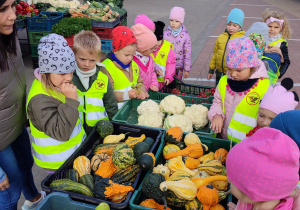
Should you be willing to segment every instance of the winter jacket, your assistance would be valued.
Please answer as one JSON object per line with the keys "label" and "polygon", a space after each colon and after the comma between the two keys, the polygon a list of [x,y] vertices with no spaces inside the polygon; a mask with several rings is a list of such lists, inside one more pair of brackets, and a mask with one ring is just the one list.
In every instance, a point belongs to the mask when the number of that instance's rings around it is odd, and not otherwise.
{"label": "winter jacket", "polygon": [[149,55],[149,60],[146,66],[141,62],[137,56],[134,56],[133,59],[138,65],[139,67],[139,76],[143,79],[144,83],[145,89],[147,92],[149,90],[151,85],[158,87],[157,75],[156,74],[154,70],[155,66],[155,64],[153,60],[152,56]]}
{"label": "winter jacket", "polygon": [[286,72],[290,64],[290,61],[288,53],[288,46],[287,48],[288,43],[286,42],[282,42],[280,46],[281,51],[284,59],[284,61],[285,62],[281,63],[280,68],[279,70],[280,74],[279,78],[281,78]]}
{"label": "winter jacket", "polygon": [[[225,114],[223,113],[222,106],[222,101],[220,93],[217,87],[215,92],[214,97],[213,103],[208,113],[208,117],[211,122],[215,116],[218,115],[222,116],[224,120],[223,127],[221,133],[221,137],[225,139],[227,139],[227,129],[229,125],[235,109],[245,96],[244,94],[241,95],[237,94],[233,95],[229,94],[228,95],[226,90],[225,101]],[[268,76],[264,63],[260,60],[259,60],[257,69],[256,70],[250,77],[250,79],[254,79],[263,77],[264,78],[268,78]],[[231,80],[231,78],[228,74],[228,78],[230,78]],[[272,88],[270,85],[268,89]]]}
{"label": "winter jacket", "polygon": [[176,37],[175,38],[172,34],[172,30],[168,28],[164,31],[164,39],[172,43],[174,48],[174,51],[176,55],[176,69],[183,69],[186,71],[190,71],[191,69],[191,40],[186,28],[183,24],[182,26],[183,28],[180,34]]}
{"label": "winter jacket", "polygon": [[[227,70],[226,61],[226,49],[228,41],[233,39],[235,38],[242,37],[245,35],[245,31],[239,31],[236,33],[232,35],[230,35],[226,30],[225,32],[219,35],[215,44],[214,49],[214,53],[210,62],[209,67],[210,70],[214,70],[216,69],[220,72],[226,74]],[[212,73],[212,71],[208,72],[211,73]]]}

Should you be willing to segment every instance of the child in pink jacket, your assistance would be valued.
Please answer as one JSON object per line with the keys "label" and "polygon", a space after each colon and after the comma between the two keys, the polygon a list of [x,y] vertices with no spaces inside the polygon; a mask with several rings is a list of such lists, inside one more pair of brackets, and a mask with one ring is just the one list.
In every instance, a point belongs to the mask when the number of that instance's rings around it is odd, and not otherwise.
{"label": "child in pink jacket", "polygon": [[131,29],[136,37],[138,45],[138,47],[133,59],[138,65],[140,69],[139,73],[143,80],[144,80],[145,90],[151,89],[153,91],[157,91],[159,90],[158,85],[156,74],[154,70],[155,68],[155,64],[152,57],[150,55],[154,50],[156,47],[157,41],[156,37],[152,31],[151,31],[145,26],[139,23],[131,27]]}
{"label": "child in pink jacket", "polygon": [[221,133],[221,138],[227,139],[231,139],[238,142],[246,138],[246,134],[257,125],[257,114],[260,102],[264,95],[270,87],[268,76],[264,63],[257,58],[257,51],[252,41],[247,37],[241,37],[229,41],[226,50],[226,64],[228,68],[227,75],[222,77],[214,95],[213,103],[208,113],[208,117],[211,122],[211,129],[216,133]]}

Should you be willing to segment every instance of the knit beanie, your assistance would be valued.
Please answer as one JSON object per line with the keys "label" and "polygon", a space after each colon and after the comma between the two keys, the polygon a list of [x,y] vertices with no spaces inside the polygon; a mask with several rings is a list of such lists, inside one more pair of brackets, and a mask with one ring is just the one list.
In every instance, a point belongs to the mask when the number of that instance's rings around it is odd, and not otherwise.
{"label": "knit beanie", "polygon": [[258,57],[260,59],[262,59],[263,51],[265,50],[266,44],[265,40],[264,40],[263,36],[262,36],[259,34],[255,33],[251,33],[248,37],[251,39],[255,46],[257,51]]}
{"label": "knit beanie", "polygon": [[255,33],[260,34],[265,41],[269,39],[269,29],[268,25],[264,22],[256,22],[252,24],[250,28],[246,31],[245,36],[249,36],[251,33]]}
{"label": "knit beanie", "polygon": [[112,42],[113,52],[114,52],[123,48],[133,43],[137,43],[136,37],[135,36],[130,28],[125,26],[118,26],[112,30]]}
{"label": "knit beanie", "polygon": [[184,8],[180,7],[173,7],[171,10],[169,18],[170,19],[178,20],[179,21],[183,24],[185,15],[185,11]]}
{"label": "knit beanie", "polygon": [[135,25],[139,23],[143,24],[144,25],[149,29],[151,30],[155,30],[155,25],[152,20],[148,18],[145,14],[141,14],[137,16],[134,22]]}
{"label": "knit beanie", "polygon": [[226,52],[226,64],[228,68],[242,69],[247,68],[257,67],[258,63],[258,60],[257,51],[253,42],[249,38],[244,36],[245,37],[236,38],[229,41],[227,45]]}
{"label": "knit beanie", "polygon": [[157,41],[159,41],[163,39],[163,35],[164,31],[165,23],[161,21],[157,21],[153,23],[155,23],[155,28],[156,28],[154,33],[157,39]]}
{"label": "knit beanie", "polygon": [[291,138],[280,131],[272,128],[265,127],[260,129],[250,137],[242,141],[236,145],[229,151],[226,162],[227,175],[229,180],[241,191],[254,201],[267,201],[281,199],[290,196],[299,181],[299,149],[296,143]]}
{"label": "knit beanie", "polygon": [[136,37],[136,38],[138,45],[138,49],[137,49],[139,52],[143,52],[153,47],[157,44],[157,40],[156,37],[152,31],[151,31],[145,26],[139,23],[131,27],[131,29]]}
{"label": "knit beanie", "polygon": [[75,57],[73,52],[66,41],[63,36],[56,34],[53,33],[41,38],[38,46],[39,64],[40,73],[57,73],[59,74],[70,73],[74,72],[75,68]]}
{"label": "knit beanie", "polygon": [[241,9],[235,8],[231,10],[228,16],[227,20],[227,24],[231,23],[229,22],[235,23],[239,25],[241,26],[239,27],[243,27],[244,17],[244,13]]}

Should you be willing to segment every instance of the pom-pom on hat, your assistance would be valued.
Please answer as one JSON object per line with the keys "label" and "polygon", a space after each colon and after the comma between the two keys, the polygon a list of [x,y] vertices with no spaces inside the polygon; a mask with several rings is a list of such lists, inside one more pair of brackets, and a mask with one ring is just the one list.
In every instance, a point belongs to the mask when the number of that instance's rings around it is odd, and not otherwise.
{"label": "pom-pom on hat", "polygon": [[227,175],[229,180],[241,191],[254,201],[265,201],[281,199],[291,195],[291,194],[296,187],[299,180],[299,149],[296,143],[288,136],[276,129],[265,127],[260,129],[250,137],[242,141],[236,145],[229,151],[226,162]]}
{"label": "pom-pom on hat", "polygon": [[226,64],[228,68],[232,68],[241,69],[248,68],[257,67],[258,63],[258,59],[257,52],[256,48],[252,40],[247,37],[243,36],[245,37],[236,38],[229,41],[227,45],[226,52]]}
{"label": "pom-pom on hat", "polygon": [[227,24],[231,23],[229,22],[235,23],[239,25],[241,26],[239,27],[243,27],[244,17],[244,13],[241,9],[235,8],[231,10],[228,16],[227,20]]}
{"label": "pom-pom on hat", "polygon": [[154,33],[158,41],[162,40],[163,39],[163,35],[164,31],[165,23],[161,21],[157,21],[156,20],[155,25],[156,28]]}
{"label": "pom-pom on hat", "polygon": [[112,30],[112,42],[113,52],[114,52],[123,48],[131,44],[136,43],[137,43],[136,37],[135,36],[130,28],[125,26],[118,26]]}
{"label": "pom-pom on hat", "polygon": [[139,23],[131,27],[131,29],[136,38],[138,45],[138,49],[137,49],[139,52],[143,52],[153,47],[157,44],[157,40],[156,37],[152,31],[145,26]]}
{"label": "pom-pom on hat", "polygon": [[149,29],[151,30],[155,30],[155,26],[154,22],[150,19],[149,18],[149,17],[144,14],[141,14],[137,16],[134,22],[135,25],[139,23],[143,24],[144,25]]}
{"label": "pom-pom on hat", "polygon": [[185,15],[185,11],[184,8],[180,7],[173,7],[171,10],[169,18],[170,19],[178,20],[179,21],[183,24]]}

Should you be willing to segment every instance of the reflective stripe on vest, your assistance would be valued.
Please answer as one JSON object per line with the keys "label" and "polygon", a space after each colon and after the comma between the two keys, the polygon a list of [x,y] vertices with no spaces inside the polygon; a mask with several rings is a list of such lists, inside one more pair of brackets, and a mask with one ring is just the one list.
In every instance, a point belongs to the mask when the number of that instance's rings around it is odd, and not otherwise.
{"label": "reflective stripe on vest", "polygon": [[279,74],[279,71],[280,69],[277,64],[274,60],[268,57],[264,56],[262,56],[262,59],[266,59],[270,60],[275,64],[277,69],[276,73],[272,73],[274,72],[271,70],[267,71],[267,72],[269,76],[270,84],[273,84],[277,82]]}
{"label": "reflective stripe on vest", "polygon": [[169,42],[165,40],[162,46],[156,56],[156,59],[153,54],[152,52],[151,56],[152,56],[154,61],[161,69],[163,73],[163,76],[158,76],[157,78],[158,82],[164,82],[165,73],[167,61],[168,55],[170,51],[171,47],[173,50],[173,45]]}
{"label": "reflective stripe on vest", "polygon": [[[36,164],[42,168],[53,169],[58,169],[75,151],[81,144],[84,139],[86,138],[86,134],[83,128],[80,120],[78,119],[73,131],[68,141],[59,141],[48,136],[43,132],[39,131],[32,123],[29,119],[32,138],[33,156]],[[44,89],[40,81],[34,80],[28,96],[27,107],[32,97],[39,94],[43,94],[48,96],[52,96],[60,101],[64,103],[66,98],[62,95],[58,96],[54,92],[50,91],[51,95],[46,91]]]}
{"label": "reflective stripe on vest", "polygon": [[[102,64],[104,64],[107,70],[111,76],[114,82],[114,91],[126,92],[127,91],[131,90],[131,85],[136,85],[138,81],[139,75],[139,68],[136,62],[132,61],[132,66],[133,80],[131,83],[128,79],[124,73],[114,65],[114,63],[109,59],[107,59],[103,61]],[[118,107],[119,109],[123,106],[124,102],[118,102]]]}
{"label": "reflective stripe on vest", "polygon": [[[269,86],[269,79],[263,78],[265,79],[259,79],[259,81],[254,89],[251,89],[238,105],[234,111],[233,115],[228,127],[227,134],[228,139],[232,139],[234,141],[239,142],[247,137],[245,135],[257,125],[257,114],[260,102],[263,97]],[[225,101],[227,81],[228,76],[223,76],[220,80],[218,87],[222,99],[223,111],[225,114]]]}
{"label": "reflective stripe on vest", "polygon": [[[288,43],[285,39],[281,38],[271,43],[268,44],[271,46],[273,46],[280,47],[281,43],[282,42],[286,42],[286,46],[288,46]],[[278,44],[280,46],[275,46]],[[280,44],[277,43],[281,42],[280,43]]]}
{"label": "reflective stripe on vest", "polygon": [[84,118],[83,117],[83,112],[85,115],[85,120],[87,125],[91,127],[95,125],[99,120],[108,120],[108,116],[104,106],[103,100],[102,99],[104,95],[107,91],[108,79],[107,75],[106,75],[100,71],[99,72],[97,78],[93,83],[91,87],[85,92],[81,92],[81,91],[77,89],[80,104],[79,108],[81,121],[83,122]]}

